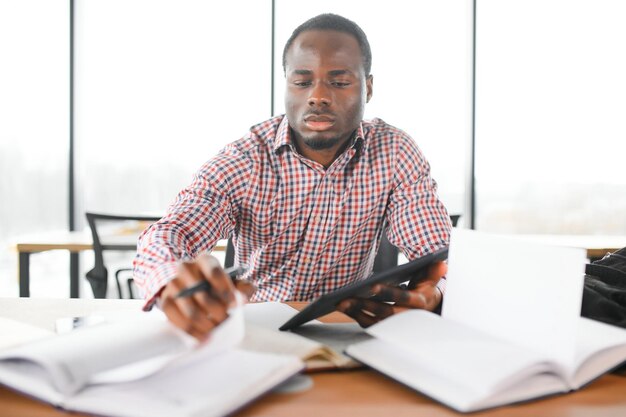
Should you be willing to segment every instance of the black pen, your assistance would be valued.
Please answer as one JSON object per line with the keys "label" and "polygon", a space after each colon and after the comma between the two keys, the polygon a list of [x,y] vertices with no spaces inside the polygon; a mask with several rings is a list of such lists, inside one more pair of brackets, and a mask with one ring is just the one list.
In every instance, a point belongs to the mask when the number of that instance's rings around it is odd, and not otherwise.
{"label": "black pen", "polygon": [[[196,293],[200,291],[210,291],[211,285],[208,281],[202,280],[197,284],[193,286],[187,288],[179,292],[176,296],[176,298],[187,297]],[[239,276],[243,274],[248,270],[247,266],[232,266],[234,267],[227,268],[223,271],[233,280]]]}

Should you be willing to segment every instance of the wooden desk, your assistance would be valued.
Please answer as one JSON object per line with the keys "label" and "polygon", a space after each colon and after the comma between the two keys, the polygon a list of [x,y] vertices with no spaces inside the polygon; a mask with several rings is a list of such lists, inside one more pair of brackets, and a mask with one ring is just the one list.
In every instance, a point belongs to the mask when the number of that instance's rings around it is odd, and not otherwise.
{"label": "wooden desk", "polygon": [[626,246],[626,235],[553,235],[525,234],[513,235],[513,236],[538,242],[558,246],[581,248],[586,249],[587,253],[587,258],[591,260],[600,259],[608,253],[616,251]]}
{"label": "wooden desk", "polygon": [[[19,237],[15,244],[15,247],[18,253],[19,273],[19,297],[30,297],[30,254],[53,250],[67,250],[70,254],[70,298],[79,298],[79,253],[82,251],[89,251],[93,250],[93,243],[90,231],[80,232],[58,231],[60,232],[48,232],[30,236]],[[136,251],[136,235],[121,235],[115,237],[115,243],[119,245],[121,250]],[[226,247],[225,244],[219,244],[213,249],[216,251],[225,251]]]}
{"label": "wooden desk", "polygon": [[15,245],[18,253],[19,271],[19,293],[20,297],[30,297],[30,254],[41,252],[52,250],[66,250],[70,252],[70,298],[77,298],[79,295],[79,252],[87,250],[93,250],[92,240],[90,234],[83,232],[71,232],[52,232],[29,236],[21,237]]}
{"label": "wooden desk", "polygon": [[[269,393],[234,415],[241,417],[262,416],[288,417],[355,416],[364,417],[389,415],[394,417],[423,416],[441,417],[462,415],[443,406],[370,370],[361,370],[312,374],[314,387],[304,392],[288,394]],[[529,416],[576,417],[586,416],[601,417],[626,417],[626,376],[607,375],[576,392],[522,404],[470,414],[479,417],[525,417]],[[142,302],[135,300],[60,300],[38,299],[0,299],[0,316],[19,318],[42,327],[52,328],[52,324],[59,313],[76,315],[105,310],[137,310]],[[25,417],[84,416],[80,414],[62,412],[46,404],[33,400],[0,387],[0,417]],[[345,317],[336,313],[326,317],[324,321],[346,321]],[[297,308],[303,304],[293,303]],[[42,323],[43,316],[47,324]]]}

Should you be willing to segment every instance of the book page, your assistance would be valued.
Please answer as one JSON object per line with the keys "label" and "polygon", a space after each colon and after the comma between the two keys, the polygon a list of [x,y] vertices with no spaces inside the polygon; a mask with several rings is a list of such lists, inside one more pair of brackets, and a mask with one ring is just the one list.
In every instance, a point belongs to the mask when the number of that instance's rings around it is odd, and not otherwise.
{"label": "book page", "polygon": [[512,385],[508,385],[504,391],[498,392],[486,392],[479,387],[482,381],[478,378],[469,385],[456,381],[442,372],[424,365],[428,359],[416,358],[414,353],[400,348],[383,340],[373,339],[368,341],[351,346],[347,351],[356,358],[374,366],[376,370],[450,407],[462,412],[467,412],[529,399],[555,393],[567,391],[567,387],[562,380],[553,374],[540,372],[522,379]]}
{"label": "book page", "polygon": [[[350,323],[321,323],[309,322],[293,330],[294,333],[311,340],[313,340],[327,347],[332,355],[330,359],[335,366],[341,368],[354,368],[361,367],[361,364],[343,353],[352,344],[371,339],[372,337],[361,328],[356,322]],[[324,364],[320,363],[314,367],[311,361],[307,361],[307,369],[315,368],[324,369]]]}
{"label": "book page", "polygon": [[[184,342],[185,348],[173,350],[158,355],[150,356],[145,355],[142,360],[133,362],[92,375],[89,379],[90,384],[114,383],[130,381],[145,377],[167,366],[179,364],[194,359],[196,354],[205,357],[211,356],[239,345],[243,341],[245,331],[244,326],[242,306],[239,306],[229,310],[229,317],[212,331],[208,339],[200,344],[195,339],[168,323],[167,326],[176,333],[176,337]],[[147,341],[147,343],[159,343],[156,341]],[[237,301],[241,303],[241,299]]]}
{"label": "book page", "polygon": [[45,338],[55,335],[51,331],[4,317],[0,317],[0,334],[3,336],[0,339],[0,351],[6,349]]}
{"label": "book page", "polygon": [[[279,302],[261,302],[257,303],[249,303],[244,306],[244,318],[246,323],[251,323],[255,325],[271,329],[276,330],[288,320],[298,313],[298,310],[286,304]],[[314,321],[318,323],[320,321]]]}
{"label": "book page", "polygon": [[582,299],[582,292],[586,255],[583,249],[556,247],[498,235],[493,235],[467,230],[453,229],[449,257],[449,270],[447,276],[447,288],[442,311],[443,317],[459,322],[512,342],[541,352],[547,359],[555,361],[565,367],[571,368],[574,363],[577,328]]}
{"label": "book page", "polygon": [[145,314],[123,322],[105,323],[76,330],[72,332],[2,352],[0,356],[0,366],[9,361],[32,361],[47,371],[50,382],[60,393],[71,394],[91,383],[114,383],[142,378],[157,371],[172,361],[196,347],[207,352],[219,352],[237,345],[243,338],[244,331],[243,314],[240,307],[230,312],[230,317],[213,332],[207,343],[199,345],[195,339],[176,328],[159,312]]}
{"label": "book page", "polygon": [[35,363],[30,361],[12,361],[8,362],[0,362],[0,383],[13,389],[51,404],[58,405],[63,401],[65,395],[56,390],[50,380],[50,376],[46,369]]}
{"label": "book page", "polygon": [[[247,323],[245,337],[240,347],[247,350],[271,353],[295,355],[305,362],[307,370],[316,370],[338,368],[355,368],[361,365],[342,353],[345,347],[349,345],[348,338],[353,342],[372,338],[361,330],[355,332],[354,326],[336,328],[329,324],[308,324],[298,329],[306,328],[303,336],[290,332],[283,332]],[[321,342],[326,340],[330,345]],[[355,338],[355,333],[361,337]]]}
{"label": "book page", "polygon": [[[244,310],[246,325],[247,336],[243,346],[255,350],[266,352],[287,353],[294,354],[306,361],[307,370],[322,370],[336,368],[355,368],[361,365],[342,353],[351,344],[370,338],[357,323],[322,323],[318,320],[314,320],[289,332],[278,331],[279,327],[294,316],[298,310],[286,304],[277,302],[263,302],[246,304]],[[259,327],[273,331],[270,333],[263,333],[254,329]]]}
{"label": "book page", "polygon": [[576,389],[593,379],[601,375],[626,361],[626,329],[610,325],[586,318],[580,316],[579,321],[579,333],[576,346],[576,364],[578,368],[571,376],[572,382],[572,388]]}
{"label": "book page", "polygon": [[91,386],[78,393],[64,404],[66,409],[93,414],[117,417],[125,416],[140,417],[170,417],[174,416],[191,417],[219,417],[228,415],[298,372],[303,366],[302,362],[294,356],[269,354],[238,349],[230,349],[218,354],[204,357],[201,352],[193,352],[194,360],[167,368],[142,380],[125,383]]}
{"label": "book page", "polygon": [[356,322],[348,323],[313,323],[311,322],[295,328],[292,332],[301,336],[318,342],[325,345],[338,352],[343,352],[349,346],[355,343],[371,339],[371,336],[361,327]]}
{"label": "book page", "polygon": [[74,392],[84,386],[92,375],[127,364],[162,355],[182,352],[189,349],[191,341],[182,337],[179,332],[161,318],[147,313],[145,316],[125,322],[107,323],[85,328],[6,351],[0,355],[0,359],[7,360],[13,359],[33,361],[48,371],[53,385],[60,392],[68,394]]}
{"label": "book page", "polygon": [[[460,387],[464,387],[472,392],[477,397],[486,397],[493,392],[501,390],[533,374],[554,371],[552,364],[545,361],[539,353],[450,320],[444,319],[437,315],[423,310],[411,310],[395,315],[367,329],[367,332],[376,338],[407,352],[411,362],[418,365],[419,369],[444,376],[446,380]],[[367,358],[366,363],[376,367],[386,362],[389,352],[379,351],[377,358]],[[348,348],[347,353],[351,354],[353,348]]]}
{"label": "book page", "polygon": [[247,323],[244,339],[240,346],[242,349],[262,352],[293,355],[305,360],[323,351],[323,345],[312,340],[287,332],[282,332]]}

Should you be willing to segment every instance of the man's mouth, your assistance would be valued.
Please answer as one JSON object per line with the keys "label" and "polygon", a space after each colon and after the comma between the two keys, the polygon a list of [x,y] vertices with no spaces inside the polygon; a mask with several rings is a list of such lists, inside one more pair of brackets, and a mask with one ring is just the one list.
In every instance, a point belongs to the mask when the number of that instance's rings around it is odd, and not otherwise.
{"label": "man's mouth", "polygon": [[316,131],[322,131],[327,130],[332,127],[335,123],[335,119],[333,117],[326,115],[309,115],[304,118],[304,122],[305,126],[311,130]]}

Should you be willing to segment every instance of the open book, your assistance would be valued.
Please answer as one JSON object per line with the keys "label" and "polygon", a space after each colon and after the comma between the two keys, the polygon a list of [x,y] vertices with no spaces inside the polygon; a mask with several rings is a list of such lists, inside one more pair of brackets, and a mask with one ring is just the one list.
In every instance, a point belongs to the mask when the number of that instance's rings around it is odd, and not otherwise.
{"label": "open book", "polygon": [[346,351],[349,355],[406,385],[461,412],[468,412],[575,390],[626,361],[626,330],[580,317],[585,258],[584,252],[577,249],[551,247],[468,231],[454,230],[451,241],[447,290],[441,317],[425,311],[410,311],[394,316],[367,329],[374,339],[350,346]]}
{"label": "open book", "polygon": [[577,357],[574,364],[566,367],[561,363],[549,359],[537,352],[425,311],[413,310],[394,316],[371,327],[367,330],[375,339],[347,347],[348,354],[396,380],[461,412],[469,412],[577,389],[626,360],[626,331],[619,328],[579,317],[580,336],[576,344]]}
{"label": "open book", "polygon": [[57,336],[47,337],[0,352],[0,383],[66,410],[111,416],[221,416],[231,413],[303,369],[303,363],[296,356],[244,350],[240,345],[244,335],[243,315],[241,308],[231,313],[230,318],[213,332],[209,343],[201,344],[173,327],[161,315],[147,314],[126,321],[101,324]]}
{"label": "open book", "polygon": [[318,321],[313,321],[297,328],[292,332],[277,331],[279,327],[299,311],[285,304],[276,302],[246,304],[244,308],[246,331],[242,347],[255,351],[296,355],[305,362],[306,371],[317,371],[339,369],[348,369],[362,367],[360,363],[342,353],[348,346],[354,343],[372,339],[357,323],[322,323]]}

